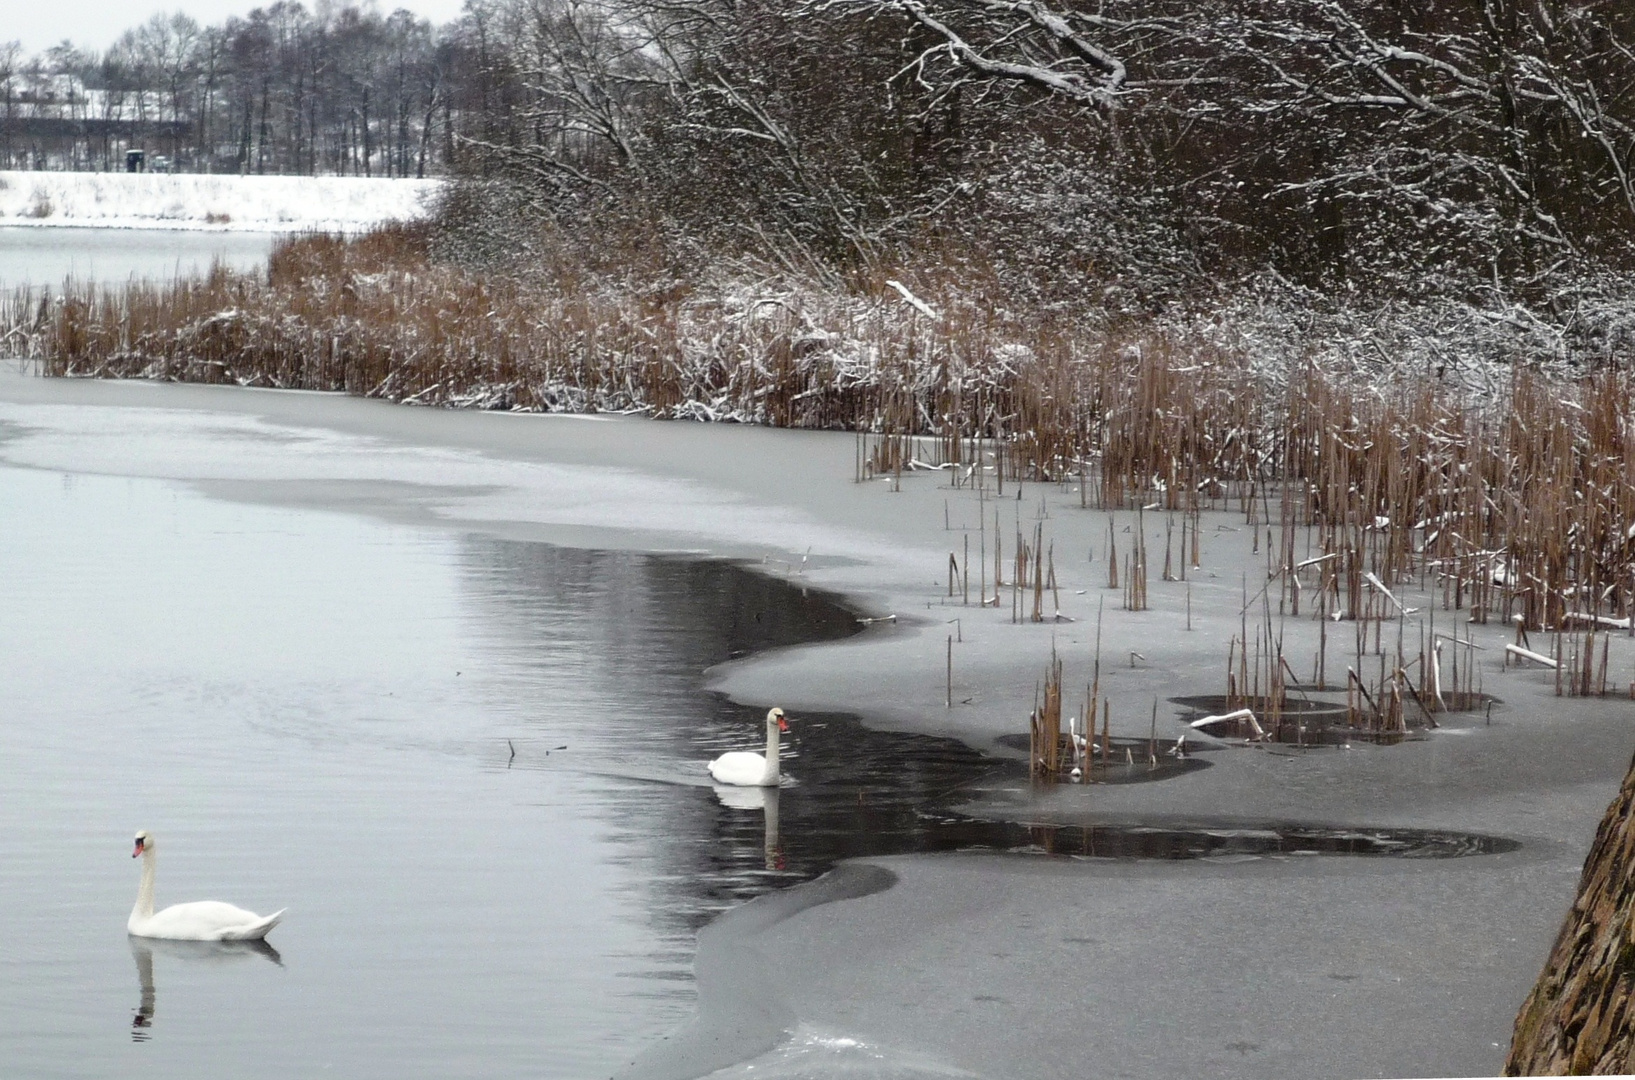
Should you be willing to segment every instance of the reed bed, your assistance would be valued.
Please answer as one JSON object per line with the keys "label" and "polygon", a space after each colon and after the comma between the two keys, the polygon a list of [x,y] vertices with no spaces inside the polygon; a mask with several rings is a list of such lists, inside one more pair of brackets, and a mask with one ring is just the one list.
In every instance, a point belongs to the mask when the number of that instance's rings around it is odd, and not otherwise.
{"label": "reed bed", "polygon": [[[279,244],[264,276],[216,268],[198,279],[105,287],[69,283],[51,294],[14,294],[0,302],[0,350],[35,361],[45,375],[148,378],[337,391],[417,404],[551,411],[611,411],[859,432],[858,478],[942,468],[952,484],[1004,495],[1006,482],[1055,483],[1089,508],[1163,513],[1182,522],[1180,567],[1196,561],[1200,513],[1229,508],[1244,517],[1284,610],[1374,626],[1402,616],[1391,590],[1410,584],[1437,594],[1439,607],[1555,635],[1565,693],[1600,685],[1596,639],[1635,617],[1635,395],[1631,373],[1610,359],[1590,371],[1511,365],[1477,379],[1445,379],[1440,368],[1382,369],[1376,382],[1314,362],[1269,361],[1256,349],[1159,327],[1063,326],[947,296],[911,305],[891,289],[822,290],[775,283],[686,288],[611,283],[562,271],[534,277],[486,275],[431,260],[424,235],[400,226],[350,241],[310,235]],[[1040,530],[1010,545],[1013,619],[1041,621],[1054,562]],[[1108,558],[1109,583],[1132,611],[1147,607],[1148,554],[1139,528],[1132,548]],[[978,602],[999,604],[1005,545],[996,522],[978,547]],[[1410,651],[1417,689],[1430,662],[1425,648]],[[1167,540],[1163,577],[1176,576]],[[994,593],[986,592],[990,545]],[[1236,649],[1255,648],[1246,630]]]}

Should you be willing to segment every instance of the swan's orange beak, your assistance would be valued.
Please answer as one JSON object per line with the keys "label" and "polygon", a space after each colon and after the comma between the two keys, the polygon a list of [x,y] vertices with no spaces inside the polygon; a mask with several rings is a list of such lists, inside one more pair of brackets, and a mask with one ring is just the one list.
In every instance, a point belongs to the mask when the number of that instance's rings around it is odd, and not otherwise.
{"label": "swan's orange beak", "polygon": [[143,841],[139,839],[135,841],[135,847],[131,858],[135,858],[142,855],[144,848]]}
{"label": "swan's orange beak", "polygon": [[788,724],[784,717],[780,716],[778,719],[778,725],[781,732],[788,732],[790,729]]}

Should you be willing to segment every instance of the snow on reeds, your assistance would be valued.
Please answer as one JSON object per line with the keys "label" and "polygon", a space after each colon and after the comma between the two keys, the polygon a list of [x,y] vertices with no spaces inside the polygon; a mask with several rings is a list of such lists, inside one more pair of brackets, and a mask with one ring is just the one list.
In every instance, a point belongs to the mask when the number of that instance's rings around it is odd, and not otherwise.
{"label": "snow on reeds", "polygon": [[158,378],[345,391],[412,403],[558,411],[646,411],[658,416],[816,427],[920,427],[939,394],[977,403],[1001,416],[1012,383],[1039,365],[1002,348],[990,348],[983,328],[965,319],[934,324],[900,303],[772,290],[673,295],[484,275],[429,262],[413,229],[389,227],[350,243],[319,234],[283,242],[273,251],[266,279],[218,268],[200,279],[104,287],[68,284],[59,296],[12,299],[7,322],[15,346],[44,361],[47,374]]}
{"label": "snow on reeds", "polygon": [[[264,276],[223,270],[169,284],[67,285],[60,295],[13,295],[0,306],[0,349],[33,358],[47,375],[148,378],[333,390],[415,404],[554,411],[637,411],[664,417],[860,430],[859,475],[943,466],[957,485],[1025,480],[1078,486],[1082,505],[1158,509],[1193,520],[1201,509],[1234,507],[1265,541],[1268,577],[1307,580],[1292,602],[1340,618],[1381,620],[1399,615],[1378,594],[1406,581],[1442,591],[1445,608],[1560,629],[1568,616],[1629,618],[1635,610],[1635,394],[1630,374],[1611,364],[1573,375],[1560,363],[1539,371],[1516,363],[1429,367],[1381,360],[1373,369],[1269,354],[1221,323],[1128,331],[1035,325],[950,296],[930,296],[935,319],[891,288],[844,290],[768,284],[648,289],[576,280],[568,273],[536,278],[489,275],[431,261],[420,233],[400,225],[347,241],[315,234],[280,243]],[[1295,524],[1304,525],[1312,550],[1296,551]],[[1585,686],[1586,650],[1570,655]]]}

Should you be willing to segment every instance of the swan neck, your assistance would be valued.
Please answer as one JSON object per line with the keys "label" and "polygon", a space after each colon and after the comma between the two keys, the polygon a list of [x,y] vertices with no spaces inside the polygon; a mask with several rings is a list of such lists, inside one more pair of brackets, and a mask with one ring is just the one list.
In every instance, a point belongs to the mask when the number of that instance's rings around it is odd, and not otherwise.
{"label": "swan neck", "polygon": [[767,721],[767,784],[778,778],[778,721]]}
{"label": "swan neck", "polygon": [[767,780],[777,780],[780,775],[779,753],[780,749],[780,729],[774,720],[768,723],[767,728],[766,760],[767,764]]}
{"label": "swan neck", "polygon": [[156,855],[153,849],[145,850],[142,856],[142,872],[137,899],[132,915],[133,919],[145,919],[152,916],[154,909],[155,863]]}

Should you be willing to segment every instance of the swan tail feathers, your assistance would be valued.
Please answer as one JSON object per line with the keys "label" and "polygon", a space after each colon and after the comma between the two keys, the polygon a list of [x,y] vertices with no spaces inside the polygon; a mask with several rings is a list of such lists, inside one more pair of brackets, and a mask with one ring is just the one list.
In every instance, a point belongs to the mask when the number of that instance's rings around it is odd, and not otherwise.
{"label": "swan tail feathers", "polygon": [[266,935],[280,922],[288,908],[279,911],[247,926],[235,928],[224,934],[222,940],[264,940]]}

